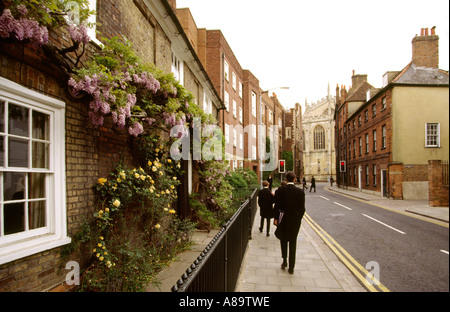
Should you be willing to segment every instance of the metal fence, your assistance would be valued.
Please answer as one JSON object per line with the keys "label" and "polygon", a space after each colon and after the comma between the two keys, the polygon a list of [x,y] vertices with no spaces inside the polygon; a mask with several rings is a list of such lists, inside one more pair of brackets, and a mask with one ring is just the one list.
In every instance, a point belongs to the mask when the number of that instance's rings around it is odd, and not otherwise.
{"label": "metal fence", "polygon": [[257,208],[257,190],[254,190],[251,194],[242,204],[233,216],[222,228],[198,257],[187,269],[177,282],[172,288],[172,292],[231,292],[235,290],[239,273],[244,255],[251,235],[251,231]]}

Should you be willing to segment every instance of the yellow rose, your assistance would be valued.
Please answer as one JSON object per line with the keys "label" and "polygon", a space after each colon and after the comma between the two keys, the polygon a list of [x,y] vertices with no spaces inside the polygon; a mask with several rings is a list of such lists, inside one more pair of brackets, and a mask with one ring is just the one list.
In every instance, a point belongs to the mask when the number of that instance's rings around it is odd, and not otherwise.
{"label": "yellow rose", "polygon": [[113,203],[113,204],[115,207],[119,207],[120,205],[120,201],[116,199]]}
{"label": "yellow rose", "polygon": [[168,159],[167,162],[170,163],[173,161],[170,159]]}
{"label": "yellow rose", "polygon": [[105,182],[107,182],[107,179],[103,178],[99,178],[98,181],[99,184],[104,185]]}
{"label": "yellow rose", "polygon": [[161,227],[160,224],[156,224],[154,227],[155,229],[159,229]]}
{"label": "yellow rose", "polygon": [[104,257],[102,256],[98,258],[100,259],[98,260],[103,261],[104,259]]}
{"label": "yellow rose", "polygon": [[148,161],[148,166],[152,166],[152,162],[150,161]]}
{"label": "yellow rose", "polygon": [[174,214],[175,214],[176,211],[173,209],[171,209],[170,211],[169,209],[169,213]]}
{"label": "yellow rose", "polygon": [[135,178],[139,178],[141,176],[137,173],[135,173],[134,176]]}
{"label": "yellow rose", "polygon": [[152,166],[152,171],[154,172],[158,171],[157,170],[156,166]]}

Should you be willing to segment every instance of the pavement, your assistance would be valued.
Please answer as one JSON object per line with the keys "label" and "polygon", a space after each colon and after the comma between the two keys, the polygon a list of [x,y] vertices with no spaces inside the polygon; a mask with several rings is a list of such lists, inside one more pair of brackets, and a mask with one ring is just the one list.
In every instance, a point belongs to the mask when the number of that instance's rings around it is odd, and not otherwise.
{"label": "pavement", "polygon": [[[373,291],[374,287],[367,287],[367,283],[357,276],[350,266],[333,251],[333,247],[326,244],[316,226],[305,217],[302,223],[297,244],[296,263],[294,274],[289,274],[287,270],[281,270],[281,253],[279,240],[273,235],[276,226],[271,226],[270,237],[265,236],[267,232],[259,233],[259,214],[257,211],[252,231],[252,238],[249,242],[243,261],[235,292],[362,292]],[[430,207],[427,201],[393,200],[353,190],[346,190],[323,183],[316,186],[331,192],[336,192],[366,202],[384,209],[387,209],[438,224],[449,228],[449,207]],[[147,292],[170,292],[172,287],[190,265],[209,243],[216,234],[218,230],[209,232],[194,231],[192,240],[194,244],[191,249],[179,254],[177,260],[173,262],[157,276],[158,286],[148,285]]]}

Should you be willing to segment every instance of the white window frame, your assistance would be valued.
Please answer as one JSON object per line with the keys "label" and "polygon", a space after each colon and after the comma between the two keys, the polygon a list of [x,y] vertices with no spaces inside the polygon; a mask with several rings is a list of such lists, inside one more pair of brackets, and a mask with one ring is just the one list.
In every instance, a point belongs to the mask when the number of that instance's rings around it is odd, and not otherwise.
{"label": "white window frame", "polygon": [[252,145],[252,160],[257,160],[257,153],[256,155],[257,151],[256,153],[257,150],[255,145]]}
{"label": "white window frame", "polygon": [[224,77],[226,81],[229,81],[229,66],[228,62],[224,59]]}
{"label": "white window frame", "polygon": [[243,121],[243,112],[242,107],[239,107],[239,121],[242,125]]}
{"label": "white window frame", "polygon": [[[3,101],[11,102],[24,107],[41,111],[50,115],[50,136],[49,169],[43,170],[48,173],[47,184],[47,223],[45,228],[43,228],[2,236],[0,238],[0,265],[44,251],[62,246],[70,243],[71,239],[67,235],[66,189],[65,176],[65,103],[61,101],[31,90],[0,76],[0,96]],[[1,172],[16,172],[20,169],[1,167]]]}
{"label": "white window frame", "polygon": [[236,147],[237,145],[237,134],[236,129],[233,129],[233,146]]}
{"label": "white window frame", "polygon": [[227,91],[224,91],[224,103],[227,111],[229,111],[229,95]]}
{"label": "white window frame", "polygon": [[[425,147],[428,148],[435,148],[440,147],[440,123],[425,123]],[[434,130],[430,128],[429,130],[429,126],[434,126],[437,128],[433,129],[437,132],[435,134],[429,132],[432,130]],[[431,144],[428,142],[430,142],[429,138],[435,137],[435,139],[433,139],[433,143],[434,143],[435,140],[435,144]]]}
{"label": "white window frame", "polygon": [[96,14],[93,14],[89,16],[88,22],[94,24],[94,26],[88,28],[88,34],[91,40],[92,41],[96,44],[100,46],[103,46],[101,42],[97,39],[96,34],[96,24],[97,20],[96,16],[97,12],[97,0],[89,0],[89,10],[92,10],[96,12]]}
{"label": "white window frame", "polygon": [[174,75],[176,80],[177,79],[181,85],[184,85],[184,63],[182,59],[172,50],[171,73],[172,72]]}
{"label": "white window frame", "polygon": [[239,146],[242,151],[244,147],[244,145],[243,135],[241,132],[239,135]]}
{"label": "white window frame", "polygon": [[236,92],[237,88],[237,80],[236,75],[233,71],[232,74],[232,87]]}
{"label": "white window frame", "polygon": [[225,124],[225,143],[228,144],[229,142],[229,125],[227,124]]}
{"label": "white window frame", "polygon": [[252,105],[252,116],[256,117],[256,95],[253,91],[252,93],[252,99],[251,97]]}
{"label": "white window frame", "polygon": [[233,117],[236,118],[237,118],[237,104],[235,100],[234,99],[232,100],[233,104]]}
{"label": "white window frame", "polygon": [[239,92],[239,96],[242,100],[243,94],[243,85],[239,80],[239,87],[238,94]]}
{"label": "white window frame", "polygon": [[255,138],[257,137],[257,133],[256,126],[255,124],[252,124],[252,137]]}

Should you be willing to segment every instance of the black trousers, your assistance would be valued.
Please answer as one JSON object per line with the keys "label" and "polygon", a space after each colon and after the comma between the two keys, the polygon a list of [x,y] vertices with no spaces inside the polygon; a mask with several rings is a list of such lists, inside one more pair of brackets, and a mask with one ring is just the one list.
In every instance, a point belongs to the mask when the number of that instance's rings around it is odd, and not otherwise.
{"label": "black trousers", "polygon": [[288,258],[288,268],[292,270],[293,270],[295,266],[296,252],[296,248],[297,240],[295,239],[293,240],[280,240],[282,256],[283,260],[287,260]]}
{"label": "black trousers", "polygon": [[266,218],[267,228],[267,234],[269,234],[270,228],[270,224],[271,218],[269,218],[261,217],[260,226],[259,231],[260,229],[261,233],[264,227],[264,221]]}

